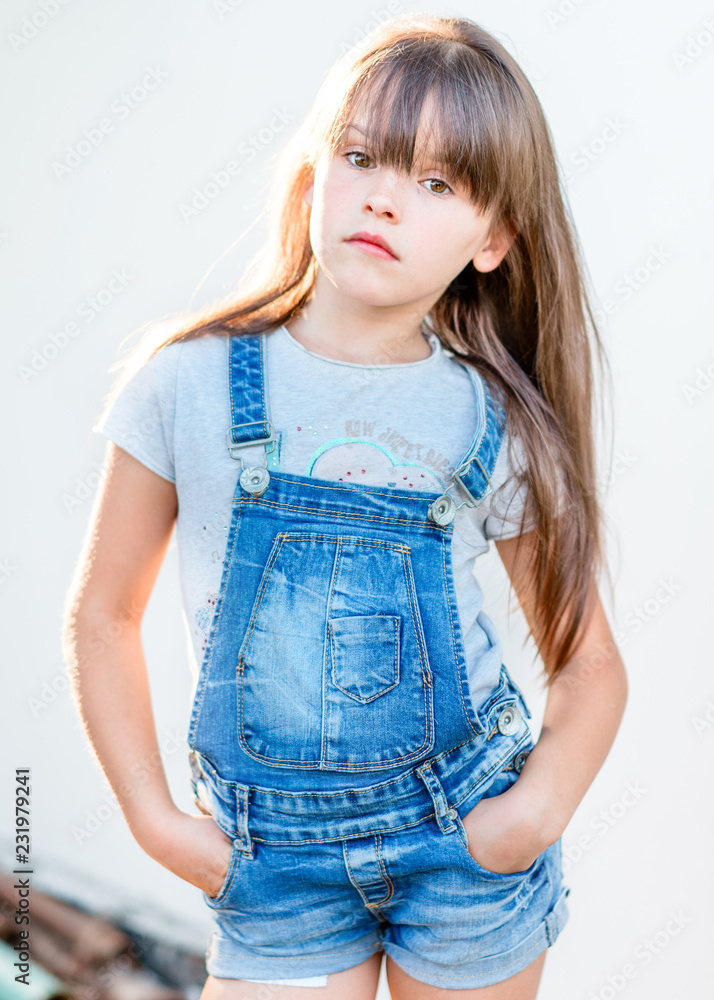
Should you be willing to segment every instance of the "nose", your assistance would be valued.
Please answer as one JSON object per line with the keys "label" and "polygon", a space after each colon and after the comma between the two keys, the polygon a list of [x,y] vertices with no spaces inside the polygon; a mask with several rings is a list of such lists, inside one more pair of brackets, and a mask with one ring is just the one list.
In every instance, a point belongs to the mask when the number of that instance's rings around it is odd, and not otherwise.
{"label": "nose", "polygon": [[364,198],[363,209],[392,220],[398,219],[400,215],[400,179],[394,170],[379,168],[374,171],[372,183]]}

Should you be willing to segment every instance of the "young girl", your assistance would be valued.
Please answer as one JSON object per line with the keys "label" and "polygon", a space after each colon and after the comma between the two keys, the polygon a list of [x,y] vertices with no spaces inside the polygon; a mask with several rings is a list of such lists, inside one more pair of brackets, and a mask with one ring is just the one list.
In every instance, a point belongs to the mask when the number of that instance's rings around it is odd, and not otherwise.
{"label": "young girl", "polygon": [[[534,92],[511,56],[494,38],[468,19],[402,15],[386,23],[330,72],[307,119],[285,148],[273,178],[271,240],[240,294],[161,335],[128,365],[97,428],[109,438],[106,471],[67,604],[65,638],[84,724],[137,842],[159,863],[199,888],[214,918],[203,998],[374,998],[383,950],[392,1000],[458,996],[523,1000],[535,997],[546,951],[569,918],[560,862],[560,836],[612,745],[626,700],[626,677],[597,593],[602,551],[593,439],[590,340],[601,351],[587,301],[574,232],[564,208],[550,134]],[[198,663],[188,732],[190,778],[199,814],[177,810],[161,769],[139,626],[176,520],[184,608]],[[534,743],[528,706],[502,661],[502,646],[471,570],[491,538],[497,545],[543,662],[548,691],[542,732]],[[119,618],[112,643],[92,642]]]}

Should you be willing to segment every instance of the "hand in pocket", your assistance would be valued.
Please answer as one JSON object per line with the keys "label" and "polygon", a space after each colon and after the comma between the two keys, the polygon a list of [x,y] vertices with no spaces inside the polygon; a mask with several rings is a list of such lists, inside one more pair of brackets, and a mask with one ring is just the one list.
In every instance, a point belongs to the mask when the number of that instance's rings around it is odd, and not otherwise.
{"label": "hand in pocket", "polygon": [[211,896],[217,894],[227,874],[232,852],[232,842],[211,816],[190,814],[175,809],[170,816],[162,819],[159,830],[149,838],[143,838],[142,847],[166,868]]}
{"label": "hand in pocket", "polygon": [[522,801],[513,794],[515,787],[497,795],[481,799],[462,819],[467,836],[469,853],[482,868],[497,874],[510,874],[523,871],[530,867],[546,846],[539,824],[524,811]]}

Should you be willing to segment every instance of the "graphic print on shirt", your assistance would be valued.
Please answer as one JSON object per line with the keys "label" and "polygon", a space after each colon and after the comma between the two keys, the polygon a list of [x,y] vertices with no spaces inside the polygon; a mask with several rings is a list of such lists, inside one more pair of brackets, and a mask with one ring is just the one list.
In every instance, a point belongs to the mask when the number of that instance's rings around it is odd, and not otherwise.
{"label": "graphic print on shirt", "polygon": [[[426,491],[441,491],[453,471],[453,467],[440,452],[408,440],[396,429],[388,427],[381,431],[377,431],[377,421],[349,420],[345,422],[346,436],[327,440],[311,456],[307,464],[306,475],[334,481],[356,481],[368,484]],[[296,430],[311,429],[310,425],[301,425]]]}
{"label": "graphic print on shirt", "polygon": [[201,649],[201,653],[204,654],[207,643],[211,624],[217,603],[219,592],[214,590],[206,592],[204,603],[196,608],[194,613],[195,629],[195,635],[202,635]]}

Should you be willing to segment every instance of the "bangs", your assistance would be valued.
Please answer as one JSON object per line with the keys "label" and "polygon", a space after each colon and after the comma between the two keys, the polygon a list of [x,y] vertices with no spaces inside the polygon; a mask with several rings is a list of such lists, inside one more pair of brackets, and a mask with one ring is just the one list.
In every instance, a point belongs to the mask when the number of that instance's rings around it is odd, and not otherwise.
{"label": "bangs", "polygon": [[[401,39],[399,45],[382,50],[367,66],[359,66],[325,138],[325,146],[335,155],[351,127],[351,135],[366,146],[370,155],[381,163],[406,173],[434,168],[483,210],[502,211],[509,184],[509,164],[523,159],[514,148],[513,123],[523,115],[495,66],[477,58],[472,48],[449,39]],[[512,123],[504,130],[503,120]]]}

